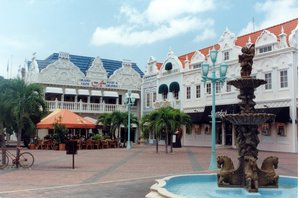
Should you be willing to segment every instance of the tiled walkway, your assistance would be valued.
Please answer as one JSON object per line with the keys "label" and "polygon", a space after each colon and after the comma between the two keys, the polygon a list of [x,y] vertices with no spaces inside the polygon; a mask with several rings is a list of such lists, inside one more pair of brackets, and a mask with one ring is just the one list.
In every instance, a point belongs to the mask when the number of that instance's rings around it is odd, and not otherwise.
{"label": "tiled walkway", "polygon": [[[79,150],[78,155],[75,156],[75,169],[72,169],[72,156],[62,151],[30,150],[35,156],[35,165],[30,169],[23,169],[7,168],[0,171],[0,198],[7,197],[109,197],[114,198],[119,197],[130,198],[144,197],[148,192],[155,179],[175,174],[209,172],[208,169],[210,158],[210,148],[189,147],[179,148],[174,148],[174,153],[166,155],[164,146],[159,146],[159,153],[157,154],[154,146],[144,145],[134,145],[133,150],[119,149],[85,150]],[[297,176],[298,170],[298,155],[294,153],[282,153],[264,152],[260,151],[258,162],[259,166],[264,158],[273,155],[279,157],[279,165],[276,173],[283,175]],[[217,155],[226,155],[234,159],[235,168],[237,165],[237,151],[233,149],[218,148],[216,151]]]}

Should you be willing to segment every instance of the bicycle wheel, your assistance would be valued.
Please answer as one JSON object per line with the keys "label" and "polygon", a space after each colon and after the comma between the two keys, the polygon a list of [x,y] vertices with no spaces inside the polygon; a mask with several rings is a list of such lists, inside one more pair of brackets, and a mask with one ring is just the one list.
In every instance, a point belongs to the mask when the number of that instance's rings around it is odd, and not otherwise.
{"label": "bicycle wheel", "polygon": [[2,152],[3,151],[0,151],[0,169],[3,169],[8,166],[9,162],[9,159],[7,155],[5,155],[5,161],[3,161]]}
{"label": "bicycle wheel", "polygon": [[28,168],[32,166],[34,163],[34,158],[32,154],[28,152],[25,152],[20,154],[19,162],[20,166],[24,168]]}

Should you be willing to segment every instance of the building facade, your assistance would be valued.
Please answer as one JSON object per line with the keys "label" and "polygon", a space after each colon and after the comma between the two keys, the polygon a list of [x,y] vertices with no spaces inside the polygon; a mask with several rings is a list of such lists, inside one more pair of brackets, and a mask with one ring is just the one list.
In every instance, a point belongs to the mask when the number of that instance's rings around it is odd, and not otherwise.
{"label": "building facade", "polygon": [[[205,61],[212,65],[209,56],[209,51],[214,46],[218,51],[216,66],[217,73],[221,63],[224,62],[228,64],[227,80],[224,84],[216,83],[216,113],[217,117],[216,136],[216,143],[219,145],[227,145],[235,147],[235,133],[234,126],[221,118],[223,114],[230,113],[237,113],[240,111],[238,103],[240,102],[237,97],[240,92],[226,83],[226,82],[240,77],[240,65],[238,61],[238,55],[241,54],[241,48],[246,45],[255,44],[256,50],[251,77],[267,80],[267,84],[258,88],[255,92],[256,111],[259,112],[276,114],[276,118],[258,127],[260,131],[259,137],[260,139],[259,149],[264,150],[288,152],[297,152],[298,140],[298,124],[297,126],[298,114],[298,26],[297,28],[298,18],[284,23],[245,35],[236,37],[233,33],[226,29],[220,38],[218,43],[211,46],[182,55],[177,56],[170,50],[165,60],[160,64],[151,57],[148,63],[143,80],[141,94],[142,114],[145,114],[153,110],[162,106],[171,106],[184,112],[190,115],[192,122],[192,132],[188,135],[185,129],[182,139],[182,144],[186,146],[210,146],[211,142],[211,115],[212,104],[211,83],[208,82],[204,84],[201,77],[201,64]],[[150,138],[151,143],[154,139],[152,134]]]}
{"label": "building facade", "polygon": [[[88,117],[95,120],[100,114],[118,111],[126,112],[127,110],[125,103],[125,95],[130,89],[135,99],[135,103],[130,110],[139,118],[140,116],[140,92],[143,73],[136,64],[128,60],[119,61],[83,56],[73,55],[63,52],[58,53],[54,53],[44,60],[38,60],[33,56],[32,61],[28,62],[28,69],[24,77],[27,82],[32,83],[38,83],[44,86],[45,92],[45,99],[50,113],[56,109],[68,109],[85,117]],[[132,133],[131,140],[135,141],[140,136],[136,126]]]}

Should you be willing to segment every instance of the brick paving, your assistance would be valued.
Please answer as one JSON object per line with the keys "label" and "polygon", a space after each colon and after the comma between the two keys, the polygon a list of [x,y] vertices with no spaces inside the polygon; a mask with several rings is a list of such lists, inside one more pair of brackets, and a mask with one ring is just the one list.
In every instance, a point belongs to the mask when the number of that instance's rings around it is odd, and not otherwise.
{"label": "brick paving", "polygon": [[[113,149],[89,150],[79,150],[77,155],[75,155],[75,169],[72,169],[72,156],[63,151],[39,150],[29,150],[35,157],[35,165],[30,169],[25,169],[21,168],[17,169],[10,167],[0,171],[0,198],[9,197],[96,197],[109,197],[113,198],[122,197],[138,198],[143,197],[147,194],[151,185],[155,183],[155,179],[164,177],[169,175],[190,173],[211,172],[207,170],[209,165],[210,157],[210,148],[192,147],[174,148],[174,153],[166,155],[164,146],[159,146],[159,153],[155,153],[155,146],[147,145],[134,145],[130,151],[121,148]],[[297,176],[298,172],[298,155],[295,153],[266,152],[260,151],[258,161],[259,167],[263,159],[272,155],[279,157],[279,165],[277,171],[278,174],[291,176]],[[216,155],[226,155],[234,159],[234,164],[237,168],[237,151],[234,149],[222,148],[216,148]]]}

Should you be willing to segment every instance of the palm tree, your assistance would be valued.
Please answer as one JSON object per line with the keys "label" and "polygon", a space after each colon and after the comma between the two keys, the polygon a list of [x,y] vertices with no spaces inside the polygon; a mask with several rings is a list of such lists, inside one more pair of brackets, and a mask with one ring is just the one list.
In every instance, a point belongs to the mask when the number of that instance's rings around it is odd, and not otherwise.
{"label": "palm tree", "polygon": [[106,130],[109,128],[109,132],[110,131],[112,119],[112,113],[104,113],[99,115],[97,120],[97,124],[101,123],[103,125],[103,129]]}
{"label": "palm tree", "polygon": [[[180,127],[181,125],[185,125],[186,126],[186,130],[189,131],[191,128],[191,120],[190,116],[181,111],[177,109],[172,110],[174,111],[174,119],[175,127],[174,125],[175,129],[181,128]],[[171,141],[171,152],[173,152],[173,141]]]}
{"label": "palm tree", "polygon": [[[174,109],[171,107],[163,107],[161,108],[156,110],[143,117],[142,125],[146,125],[144,124],[147,123],[149,128],[156,131],[156,152],[158,152],[158,137],[160,132],[164,130],[165,136],[165,150],[167,154],[168,152],[168,142],[169,134],[172,134],[172,130],[173,131],[181,125],[187,125],[187,129],[190,125],[190,117],[186,114],[178,110]],[[171,152],[173,151],[172,149],[173,145],[171,140]]]}
{"label": "palm tree", "polygon": [[118,129],[118,138],[120,138],[120,126],[123,125],[125,126],[126,125],[125,121],[127,116],[127,113],[123,112],[116,111],[111,114],[111,131],[113,135],[114,139],[115,137],[115,130]]}
{"label": "palm tree", "polygon": [[38,84],[27,84],[24,80],[17,78],[19,79],[13,79],[8,82],[5,92],[3,104],[10,112],[13,118],[14,118],[15,126],[14,128],[17,134],[17,146],[20,146],[21,140],[21,136],[22,132],[26,127],[31,129],[35,128],[35,124],[39,121],[41,117],[47,113],[46,106],[43,95],[43,88]]}
{"label": "palm tree", "polygon": [[153,111],[148,114],[147,114],[142,117],[140,125],[143,132],[144,134],[147,131],[154,131],[156,143],[156,153],[158,153],[158,143],[159,141],[160,131],[157,129],[155,121],[158,115],[157,111]]}

